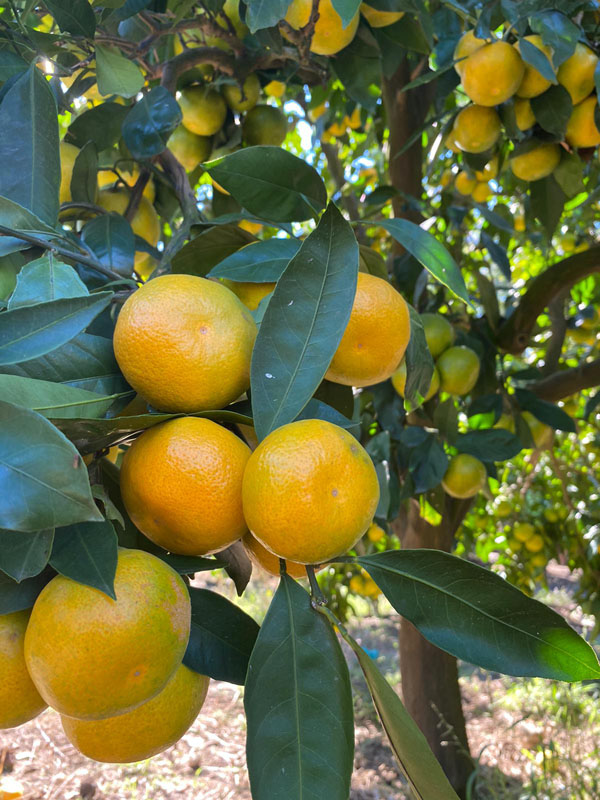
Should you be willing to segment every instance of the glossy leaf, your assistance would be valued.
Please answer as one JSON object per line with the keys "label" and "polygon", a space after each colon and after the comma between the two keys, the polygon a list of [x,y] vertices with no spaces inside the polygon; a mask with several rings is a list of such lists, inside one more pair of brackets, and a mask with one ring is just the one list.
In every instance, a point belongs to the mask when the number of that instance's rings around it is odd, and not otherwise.
{"label": "glossy leaf", "polygon": [[398,696],[378,668],[375,662],[358,644],[341,625],[340,630],[343,637],[355,654],[362,670],[373,701],[384,729],[399,765],[410,785],[416,800],[459,800],[447,779],[439,763],[430,749],[426,739],[406,709]]}
{"label": "glossy leaf", "polygon": [[553,84],[557,83],[556,75],[552,65],[545,53],[525,38],[520,38],[518,43],[519,45],[519,51],[523,61],[530,65],[546,79]]}
{"label": "glossy leaf", "polygon": [[23,267],[17,276],[17,283],[15,289],[8,302],[8,309],[13,310],[20,307],[33,305],[52,301],[57,299],[88,295],[88,290],[73,267],[57,260],[50,254],[30,262]]}
{"label": "glossy leaf", "polygon": [[292,258],[296,255],[301,245],[300,241],[292,238],[286,239],[273,238],[266,240],[261,240],[244,247],[221,261],[208,273],[209,277],[225,278],[236,281],[253,282],[274,282],[278,281]]}
{"label": "glossy leaf", "polygon": [[531,107],[537,123],[545,130],[554,135],[564,138],[567,125],[572,113],[573,104],[569,93],[562,85],[550,87],[547,91],[531,100]]}
{"label": "glossy leaf", "polygon": [[87,471],[76,449],[49,421],[34,412],[0,400],[0,481],[2,488],[0,495],[0,527],[31,532],[81,521],[102,519],[92,499]]}
{"label": "glossy leaf", "polygon": [[[0,172],[0,195],[16,202],[51,226],[56,224],[59,206],[60,163],[59,158],[59,141],[56,103],[51,89],[39,69],[32,64],[27,72],[17,79],[3,98],[0,107],[0,129],[11,133],[0,138],[0,162],[3,166]],[[0,215],[0,224],[8,225],[4,220]]]}
{"label": "glossy leaf", "polygon": [[468,304],[470,303],[466,286],[459,267],[450,253],[434,236],[414,223],[403,219],[384,220],[377,223],[386,230],[431,273],[433,277],[447,287],[457,296]]}
{"label": "glossy leaf", "polygon": [[118,546],[116,533],[111,523],[105,520],[101,522],[84,522],[56,529],[50,561],[51,566],[62,575],[83,584],[97,589],[115,600],[114,581],[117,565]]}
{"label": "glossy leaf", "polygon": [[215,226],[203,232],[185,245],[172,260],[172,272],[190,274],[204,277],[214,266],[250,243],[254,241],[254,237],[236,225],[227,224]]}
{"label": "glossy leaf", "polygon": [[332,0],[333,7],[340,17],[342,21],[342,27],[345,29],[358,13],[360,4],[361,4],[362,0]]}
{"label": "glossy leaf", "polygon": [[130,224],[123,216],[111,213],[99,215],[85,224],[82,231],[82,240],[92,251],[96,257],[101,263],[125,276],[130,276],[134,267],[135,237]]}
{"label": "glossy leaf", "polygon": [[112,292],[101,292],[93,295],[59,299],[34,306],[26,306],[0,314],[0,365],[14,364],[36,358],[54,350],[67,342],[79,333],[109,304],[112,297]]}
{"label": "glossy leaf", "polygon": [[96,44],[96,58],[97,80],[99,93],[104,96],[117,95],[127,98],[135,96],[144,86],[144,76],[135,62],[130,60],[114,49]]}
{"label": "glossy leaf", "polygon": [[341,427],[347,429],[355,426],[356,422],[346,417],[334,408],[323,402],[315,398],[311,398],[307,404],[297,417],[296,419],[320,419],[328,421]]}
{"label": "glossy leaf", "polygon": [[582,159],[575,153],[568,153],[563,150],[560,163],[553,172],[553,176],[567,198],[571,199],[581,192],[585,191],[584,179],[584,165]]}
{"label": "glossy leaf", "polygon": [[262,321],[254,348],[251,369],[252,407],[256,432],[260,440],[274,429],[293,420],[307,403],[322,380],[347,325],[355,295],[358,269],[358,248],[354,234],[336,207],[331,203],[314,231],[306,238],[297,254],[291,261],[277,284]]}
{"label": "glossy leaf", "polygon": [[189,587],[192,610],[192,623],[189,644],[183,661],[190,669],[215,679],[243,685],[245,681],[249,660],[259,632],[259,626],[252,618],[224,597],[210,590]]}
{"label": "glossy leaf", "polygon": [[405,356],[407,375],[404,394],[404,403],[406,410],[413,410],[420,406],[430,387],[434,368],[434,362],[426,342],[424,329],[420,316],[413,307],[409,305],[410,321],[410,337]]}
{"label": "glossy leaf", "polygon": [[61,30],[75,35],[90,38],[94,38],[95,28],[95,16],[91,7],[87,0],[45,0],[45,5],[58,24]]}
{"label": "glossy leaf", "polygon": [[74,202],[96,203],[98,187],[97,173],[98,169],[98,159],[97,148],[93,142],[88,142],[80,150],[75,160],[70,185],[71,197]]}
{"label": "glossy leaf", "polygon": [[532,391],[516,388],[515,395],[517,400],[522,409],[530,411],[537,419],[553,428],[553,429],[573,433],[577,430],[575,422],[565,411],[554,404],[540,399]]}
{"label": "glossy leaf", "polygon": [[127,389],[128,385],[121,373],[114,356],[112,341],[103,337],[82,333],[62,346],[43,356],[20,364],[0,366],[0,373],[17,375],[60,383],[105,395],[118,393]]}
{"label": "glossy leaf", "polygon": [[570,627],[562,617],[543,604],[526,596],[495,573],[444,552],[426,549],[384,553],[361,557],[357,560],[377,583],[397,612],[412,622],[422,635],[435,645],[457,657],[486,669],[516,676],[535,676],[568,681],[600,678],[600,666],[592,648]]}
{"label": "glossy leaf", "polygon": [[302,221],[315,217],[326,206],[327,194],[323,181],[315,169],[304,161],[279,147],[259,146],[247,147],[205,164],[205,168],[216,181],[228,191],[246,209],[257,217],[278,222]]}
{"label": "glossy leaf", "polygon": [[286,574],[282,579],[266,616],[250,659],[244,699],[247,721],[247,761],[253,800],[301,800],[307,798],[348,799],[353,762],[354,732],[351,688],[347,665],[331,625],[311,607],[309,594]]}
{"label": "glossy leaf", "polygon": [[573,54],[577,43],[580,37],[580,29],[565,15],[557,11],[550,10],[532,15],[529,20],[531,28],[534,32],[541,35],[543,43],[552,48],[553,52],[552,60],[555,67],[559,66]]}
{"label": "glossy leaf", "polygon": [[530,184],[530,190],[531,212],[541,223],[545,229],[547,234],[551,237],[555,230],[561,217],[566,199],[566,196],[554,177],[551,175],[541,180],[535,181]]}
{"label": "glossy leaf", "polygon": [[180,574],[185,575],[193,575],[199,572],[216,570],[223,567],[223,562],[217,558],[196,556],[187,556],[168,553],[165,551],[160,552],[160,548],[156,548],[155,554]]}
{"label": "glossy leaf", "polygon": [[16,53],[8,49],[0,50],[0,82],[4,83],[12,77],[27,70],[29,64]]}
{"label": "glossy leaf", "polygon": [[167,140],[175,128],[181,123],[182,115],[180,107],[168,90],[161,86],[157,86],[142,98],[129,112],[123,123],[122,130],[123,138],[133,157],[137,159],[149,158],[162,152],[166,147]]}
{"label": "glossy leaf", "polygon": [[0,530],[0,570],[17,582],[39,575],[47,565],[52,547],[54,535],[54,529],[28,533],[17,531]]}
{"label": "glossy leaf", "polygon": [[53,228],[27,209],[18,203],[6,197],[0,196],[0,224],[16,231],[22,231],[43,236],[56,236],[56,232]]}
{"label": "glossy leaf", "polygon": [[0,397],[6,401],[35,411],[48,418],[92,418],[102,417],[114,403],[115,396],[104,396],[78,388],[31,378],[5,374],[0,376]]}
{"label": "glossy leaf", "polygon": [[99,151],[106,150],[116,144],[120,137],[123,121],[129,112],[129,108],[118,103],[112,102],[105,102],[77,116],[70,126],[67,135],[67,140],[79,147],[83,147],[88,141],[93,141]]}
{"label": "glossy leaf", "polygon": [[246,24],[247,24],[252,34],[258,30],[274,26],[285,17],[291,0],[247,0]]}
{"label": "glossy leaf", "polygon": [[523,446],[519,438],[509,431],[501,429],[474,430],[458,436],[455,443],[459,451],[467,453],[487,462],[502,461],[513,458],[521,451]]}
{"label": "glossy leaf", "polygon": [[48,569],[37,576],[17,582],[0,571],[0,614],[6,614],[31,608],[34,604],[37,597],[41,591],[48,582],[55,574],[52,570]]}

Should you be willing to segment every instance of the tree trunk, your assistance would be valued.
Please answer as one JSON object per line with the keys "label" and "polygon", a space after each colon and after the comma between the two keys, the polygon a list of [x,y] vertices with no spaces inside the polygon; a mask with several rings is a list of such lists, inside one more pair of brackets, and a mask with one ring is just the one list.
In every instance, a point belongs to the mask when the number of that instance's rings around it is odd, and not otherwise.
{"label": "tree trunk", "polygon": [[[401,676],[404,700],[409,712],[422,731],[457,793],[464,796],[467,779],[473,770],[461,700],[456,659],[427,642],[407,620],[402,620],[399,635]],[[423,155],[420,136],[402,155],[397,154],[422,126],[430,105],[433,83],[404,92],[403,87],[412,79],[410,63],[406,58],[395,74],[383,81],[383,92],[390,133],[389,173],[392,185],[402,194],[393,200],[394,215],[420,222],[420,214],[407,203],[406,197],[420,198],[422,191],[422,165]],[[450,552],[456,530],[468,508],[468,503],[458,503],[447,497],[447,506],[441,526],[432,526],[420,517],[418,502],[413,500],[396,525],[404,548],[434,548]]]}

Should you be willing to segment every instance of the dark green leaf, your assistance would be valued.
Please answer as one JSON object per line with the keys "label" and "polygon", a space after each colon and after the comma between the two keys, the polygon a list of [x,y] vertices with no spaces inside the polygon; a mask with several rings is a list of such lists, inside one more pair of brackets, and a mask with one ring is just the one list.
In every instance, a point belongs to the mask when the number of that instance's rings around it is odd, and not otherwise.
{"label": "dark green leaf", "polygon": [[[553,64],[557,68],[573,54],[581,33],[579,27],[563,14],[557,11],[548,11],[532,15],[530,19],[530,26],[533,31],[541,35],[543,43],[553,49]],[[548,6],[544,2],[543,6]]]}
{"label": "dark green leaf", "polygon": [[522,444],[518,437],[509,431],[502,429],[473,430],[465,434],[459,435],[456,441],[456,446],[460,452],[467,453],[483,461],[489,462],[504,461],[515,457],[522,449]]}
{"label": "dark green leaf", "polygon": [[87,520],[97,520],[101,517],[92,499],[87,471],[76,449],[49,421],[35,412],[0,401],[0,478],[2,482],[0,497],[0,527],[31,532]]}
{"label": "dark green leaf", "polygon": [[362,0],[332,0],[332,5],[334,9],[339,15],[342,21],[343,28],[346,28],[358,13],[360,4]]}
{"label": "dark green leaf", "polygon": [[399,614],[410,620],[428,641],[457,657],[486,669],[516,676],[535,676],[568,681],[600,678],[600,666],[592,648],[571,628],[562,617],[543,604],[526,596],[498,575],[460,558],[436,550],[404,550],[361,557],[356,559],[371,575]]}
{"label": "dark green leaf", "polygon": [[48,418],[95,418],[103,416],[111,406],[116,398],[112,396],[105,397],[82,389],[51,382],[13,375],[0,375],[0,396],[6,401],[35,411]]}
{"label": "dark green leaf", "polygon": [[86,223],[82,231],[82,239],[101,263],[125,276],[131,275],[134,263],[135,241],[133,231],[130,224],[123,216],[115,214],[102,214]]}
{"label": "dark green leaf", "polygon": [[[18,203],[6,197],[0,197],[0,224],[13,230],[18,231],[23,231],[40,235],[44,235],[57,236],[56,231],[28,210]],[[29,247],[29,245],[24,245],[24,247]]]}
{"label": "dark green leaf", "polygon": [[354,733],[351,689],[347,666],[331,625],[311,607],[308,593],[285,574],[265,618],[250,660],[244,700],[248,727],[247,746],[247,761],[253,800],[301,800],[305,798],[348,800],[353,761]]}
{"label": "dark green leaf", "polygon": [[375,112],[378,99],[378,91],[372,91],[381,85],[381,63],[377,50],[357,35],[353,41],[330,61],[331,67],[344,86],[344,90],[347,96],[371,112]]}
{"label": "dark green leaf", "polygon": [[410,321],[410,337],[405,356],[407,371],[407,376],[404,394],[404,402],[406,410],[414,410],[420,406],[430,387],[434,369],[434,363],[426,342],[424,330],[420,316],[413,307],[409,305]]}
{"label": "dark green leaf", "polygon": [[52,547],[55,532],[51,529],[29,533],[17,531],[0,530],[0,570],[17,582],[39,575],[47,565]]}
{"label": "dark green leaf", "polygon": [[551,175],[546,178],[530,183],[531,213],[541,222],[550,238],[552,236],[561,218],[566,198],[565,194],[553,176]]}
{"label": "dark green leaf", "polygon": [[433,417],[433,422],[440,432],[448,441],[452,445],[456,444],[458,433],[459,411],[453,397],[449,397],[445,401],[439,402],[435,409]]}
{"label": "dark green leaf", "polygon": [[274,282],[278,281],[290,261],[297,253],[301,244],[299,240],[291,238],[287,239],[272,238],[267,240],[262,240],[244,247],[220,262],[209,273],[209,277],[227,278],[231,280],[254,282]]}
{"label": "dark green leaf", "polygon": [[183,661],[190,669],[215,679],[240,685],[244,684],[251,654],[259,632],[259,626],[252,618],[224,597],[210,590],[189,587],[192,609],[192,623],[189,644]]}
{"label": "dark green leaf", "polygon": [[85,0],[44,0],[44,3],[50,13],[54,18],[62,31],[92,39],[94,36],[96,26],[94,13],[89,3]]}
{"label": "dark green leaf", "polygon": [[68,129],[67,140],[79,147],[83,147],[88,141],[94,142],[99,151],[109,149],[120,139],[122,123],[129,112],[129,108],[118,103],[112,102],[105,102],[83,113],[74,120]]}
{"label": "dark green leaf", "polygon": [[0,365],[14,364],[36,358],[54,350],[67,342],[79,333],[109,304],[112,297],[112,292],[103,292],[93,295],[59,299],[34,306],[27,306],[0,314]]}
{"label": "dark green leaf", "polygon": [[280,147],[259,146],[245,148],[210,162],[204,166],[212,177],[232,195],[246,209],[257,217],[278,222],[303,221],[314,217],[326,206],[327,194],[322,179],[313,167]]}
{"label": "dark green leaf", "polygon": [[105,519],[103,522],[84,522],[56,529],[50,560],[51,566],[62,575],[80,583],[95,588],[116,600],[114,589],[114,579],[116,571],[118,550],[116,533],[111,523]]}
{"label": "dark green leaf", "polygon": [[31,608],[34,604],[37,597],[41,591],[51,578],[56,574],[49,569],[38,575],[18,583],[0,571],[0,614],[6,614]]}
{"label": "dark green leaf", "polygon": [[71,197],[74,202],[95,203],[97,198],[98,184],[97,174],[98,168],[98,158],[96,146],[93,142],[88,142],[80,151],[75,160],[70,185]]}
{"label": "dark green leaf", "polygon": [[553,176],[567,198],[571,199],[581,192],[585,191],[584,180],[584,165],[580,157],[575,153],[568,153],[563,149],[560,163],[553,172]]}
{"label": "dark green leaf", "polygon": [[365,270],[370,274],[388,281],[388,270],[384,259],[379,253],[366,245],[359,245],[359,263],[361,268]]}
{"label": "dark green leaf", "polygon": [[543,129],[556,136],[564,138],[568,122],[572,114],[573,104],[569,92],[561,85],[551,87],[541,95],[531,99],[531,106],[537,122]]}
{"label": "dark green leaf", "polygon": [[448,467],[448,458],[438,438],[433,434],[427,434],[425,440],[420,447],[415,447],[410,453],[408,466],[414,485],[414,492],[419,494],[430,490],[439,485]]}
{"label": "dark green leaf", "polygon": [[511,271],[510,262],[505,249],[494,241],[490,235],[483,230],[480,235],[480,244],[485,247],[490,257],[498,267],[506,279],[510,281],[511,277]]}
{"label": "dark green leaf", "polygon": [[385,220],[377,223],[386,230],[431,273],[433,277],[447,287],[458,297],[470,304],[467,289],[459,267],[447,249],[431,234],[412,222],[402,219]]}
{"label": "dark green leaf", "polygon": [[307,404],[297,417],[298,420],[305,419],[320,419],[328,421],[341,427],[346,429],[351,428],[357,423],[353,420],[349,419],[327,404],[315,398],[311,398]]}
{"label": "dark green leaf", "polygon": [[27,70],[29,64],[16,53],[11,50],[4,49],[0,51],[0,82],[4,83],[12,77]]}
{"label": "dark green leaf", "polygon": [[174,129],[181,123],[182,113],[178,103],[168,90],[161,86],[157,86],[147,94],[129,111],[122,127],[122,132],[124,141],[134,158],[141,159],[149,158],[165,150],[167,141]]}
{"label": "dark green leaf", "polygon": [[[16,202],[52,227],[56,224],[58,217],[60,173],[57,109],[53,93],[39,69],[32,64],[28,71],[15,81],[2,100],[0,107],[0,129],[11,133],[0,138],[0,162],[3,166],[0,172],[0,195]],[[1,215],[0,224],[8,225]]]}
{"label": "dark green leaf", "polygon": [[275,25],[285,17],[291,0],[247,0],[246,23],[253,34],[258,30],[271,27]]}
{"label": "dark green leaf", "polygon": [[8,309],[12,310],[24,306],[28,306],[64,298],[88,295],[88,290],[73,267],[57,260],[50,254],[25,264],[17,276],[17,285],[8,302]]}
{"label": "dark green leaf", "polygon": [[97,79],[99,93],[104,96],[117,95],[127,98],[135,96],[144,86],[144,76],[135,62],[130,60],[114,49],[96,44],[96,57]]}
{"label": "dark green leaf", "polygon": [[314,394],[315,399],[320,400],[335,409],[345,417],[349,419],[353,417],[354,409],[354,395],[351,387],[324,380],[319,386]]}
{"label": "dark green leaf", "polygon": [[172,260],[172,272],[181,273],[196,275],[203,277],[216,265],[250,243],[254,241],[254,237],[236,225],[228,224],[215,226],[203,232],[184,246]]}
{"label": "dark green leaf", "polygon": [[553,84],[557,83],[556,75],[552,65],[545,53],[525,38],[520,38],[518,43],[520,54],[523,60],[530,65],[546,79]]}
{"label": "dark green leaf", "polygon": [[252,405],[255,429],[260,440],[274,429],[295,419],[311,397],[325,374],[348,322],[355,294],[358,269],[358,248],[353,231],[334,205],[330,204],[315,230],[306,238],[297,254],[291,261],[277,284],[262,321],[254,348],[251,369]]}
{"label": "dark green leaf", "polygon": [[185,575],[193,575],[198,572],[210,571],[222,568],[224,566],[223,562],[218,559],[210,557],[190,556],[171,554],[156,548],[156,555],[180,574]]}
{"label": "dark green leaf", "polygon": [[552,403],[539,399],[533,392],[523,389],[516,388],[515,395],[521,409],[531,412],[535,417],[555,430],[559,430],[572,433],[575,433],[577,429],[575,421],[563,410]]}

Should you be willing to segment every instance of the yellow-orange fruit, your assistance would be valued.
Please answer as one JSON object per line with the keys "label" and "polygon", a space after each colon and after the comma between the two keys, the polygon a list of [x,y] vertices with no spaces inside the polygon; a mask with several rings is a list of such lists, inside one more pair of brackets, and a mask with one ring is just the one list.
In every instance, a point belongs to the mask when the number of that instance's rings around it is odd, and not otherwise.
{"label": "yellow-orange fruit", "polygon": [[591,94],[595,86],[594,75],[598,62],[598,57],[587,45],[578,42],[573,55],[561,64],[557,73],[558,82],[566,88],[570,95],[575,106]]}
{"label": "yellow-orange fruit", "polygon": [[[551,85],[551,81],[546,78],[536,69],[529,63],[525,62],[525,69],[523,78],[517,92],[518,97],[525,98],[532,98],[538,96],[547,90]],[[544,44],[541,36],[536,34],[523,37],[524,40],[528,42],[542,52],[547,58],[551,65],[552,61],[553,52],[552,48]],[[521,53],[520,40],[515,45],[518,52]]]}
{"label": "yellow-orange fruit", "polygon": [[358,387],[371,385],[389,379],[402,359],[410,338],[410,320],[407,304],[399,293],[384,279],[362,272],[358,276],[357,289],[349,322],[326,374],[326,378],[334,382]]}
{"label": "yellow-orange fruit", "polygon": [[204,703],[209,685],[209,678],[199,674],[181,665],[160,692],[152,699],[132,710],[121,715],[100,720],[79,720],[65,716],[61,717],[63,729],[71,744],[84,755],[99,762],[118,763],[129,763],[148,759],[174,745],[188,730],[198,715]]}
{"label": "yellow-orange fruit", "polygon": [[63,141],[60,142],[60,159],[61,177],[59,193],[59,200],[60,204],[71,201],[71,180],[75,161],[79,153],[79,149],[73,145]]}
{"label": "yellow-orange fruit", "polygon": [[469,175],[465,170],[459,172],[455,181],[455,187],[459,194],[466,196],[470,195],[477,184],[477,180]]}
{"label": "yellow-orange fruit", "polygon": [[446,472],[442,481],[442,485],[447,494],[458,499],[466,499],[474,496],[484,487],[487,480],[487,473],[484,464],[478,459],[468,454],[460,454],[451,458]]}
{"label": "yellow-orange fruit", "polygon": [[515,121],[518,128],[522,131],[529,130],[536,122],[535,116],[529,99],[521,98],[515,98],[514,105]]}
{"label": "yellow-orange fruit", "polygon": [[155,426],[145,432],[126,450],[121,470],[121,490],[124,503],[133,522],[153,542],[174,553],[192,555],[211,553],[226,547],[241,537],[247,530],[242,511],[241,493],[243,473],[250,454],[248,446],[236,435],[208,419],[184,417]]}
{"label": "yellow-orange fruit", "polygon": [[[407,377],[407,368],[405,360],[403,360],[399,367],[394,373],[391,378],[395,391],[402,397],[404,397]],[[435,366],[434,368],[429,388],[424,397],[424,402],[426,402],[434,396],[438,392],[440,384],[440,379],[439,372]]]}
{"label": "yellow-orange fruit", "polygon": [[475,170],[474,173],[476,180],[482,182],[493,180],[497,177],[499,170],[499,158],[496,154],[481,170]]}
{"label": "yellow-orange fruit", "polygon": [[[332,0],[319,0],[318,7],[319,17],[315,25],[310,45],[311,52],[320,55],[333,55],[347,46],[353,39],[357,30],[360,16],[358,11],[348,25],[344,28],[340,16],[333,6]],[[292,0],[285,16],[285,21],[297,31],[308,24],[312,12],[313,0]]]}
{"label": "yellow-orange fruit", "polygon": [[373,28],[386,27],[398,21],[403,17],[405,12],[401,11],[382,11],[374,8],[366,3],[362,2],[359,8],[360,12]]}
{"label": "yellow-orange fruit", "polygon": [[362,446],[348,432],[329,422],[313,419],[290,423],[274,430],[260,443],[249,459],[243,479],[243,504],[245,517],[251,532],[267,549],[280,557],[301,563],[323,563],[345,552],[352,547],[365,532],[373,519],[379,498],[379,485],[373,462]]}
{"label": "yellow-orange fruit", "polygon": [[162,560],[146,552],[120,549],[114,584],[116,601],[96,589],[59,575],[46,585],[36,600],[25,637],[25,656],[28,669],[37,689],[47,703],[62,714],[82,719],[101,719],[123,713],[140,705],[158,694],[181,663],[189,639],[191,616],[189,594],[181,577]]}
{"label": "yellow-orange fruit", "polygon": [[211,136],[218,132],[224,124],[227,112],[227,105],[222,96],[213,88],[201,86],[194,86],[183,90],[178,98],[183,117],[183,125],[193,133],[202,136]]}
{"label": "yellow-orange fruit", "polygon": [[0,730],[16,727],[34,718],[44,710],[47,705],[38,692],[27,670],[24,653],[24,642],[26,630],[30,615],[30,609],[6,614],[0,616]]}
{"label": "yellow-orange fruit", "polygon": [[255,310],[263,299],[274,290],[276,284],[272,282],[257,283],[234,281],[223,279],[223,283],[234,293],[249,310]]}
{"label": "yellow-orange fruit", "polygon": [[600,132],[597,127],[595,117],[595,113],[598,106],[598,99],[596,95],[592,95],[574,107],[570,118],[568,122],[565,137],[567,142],[574,147],[580,148],[597,147],[600,143]]}
{"label": "yellow-orange fruit", "polygon": [[235,112],[247,112],[257,104],[260,94],[260,82],[256,73],[251,73],[244,81],[241,88],[238,84],[228,84],[223,87],[223,94],[228,105]]}
{"label": "yellow-orange fruit", "polygon": [[480,49],[487,44],[486,39],[476,38],[474,30],[469,30],[462,35],[454,51],[455,68],[458,74],[462,77],[467,58],[473,53]]}
{"label": "yellow-orange fruit", "polygon": [[515,176],[520,179],[529,182],[539,180],[551,174],[560,162],[561,152],[559,145],[545,142],[524,153],[511,157],[509,163],[512,171]]}
{"label": "yellow-orange fruit", "polygon": [[447,349],[441,354],[436,363],[440,376],[440,387],[442,391],[461,396],[468,394],[474,387],[479,376],[480,368],[479,358],[475,352],[466,346],[454,346]]}
{"label": "yellow-orange fruit", "polygon": [[470,105],[465,108],[457,115],[453,129],[453,133],[455,141],[461,150],[472,153],[484,152],[494,146],[500,136],[501,130],[501,121],[499,115],[494,109],[480,105]]}
{"label": "yellow-orange fruit", "polygon": [[237,399],[249,386],[250,360],[256,333],[256,326],[249,311],[234,294],[221,283],[193,276],[177,274],[161,276],[144,285],[127,299],[119,315],[114,334],[114,348],[118,363],[131,386],[157,409],[174,412],[189,412],[221,408]]}
{"label": "yellow-orange fruit", "polygon": [[[242,540],[245,548],[252,562],[274,576],[279,577],[280,573],[280,562],[279,557],[275,555],[265,548],[249,531]],[[286,561],[286,570],[289,575],[296,579],[307,578],[306,565],[290,561]]]}
{"label": "yellow-orange fruit", "polygon": [[202,136],[193,133],[180,124],[172,133],[167,142],[167,146],[169,149],[188,172],[192,171],[201,163],[209,159],[212,147],[212,141],[210,137]]}
{"label": "yellow-orange fruit", "polygon": [[525,66],[519,54],[513,46],[503,40],[491,44],[487,44],[475,51],[466,59],[462,75],[462,84],[466,93],[474,103],[484,106],[494,106],[504,102],[516,93],[524,76]]}
{"label": "yellow-orange fruit", "polygon": [[473,198],[474,202],[479,203],[485,203],[493,196],[493,192],[489,184],[485,182],[478,182],[471,193]]}

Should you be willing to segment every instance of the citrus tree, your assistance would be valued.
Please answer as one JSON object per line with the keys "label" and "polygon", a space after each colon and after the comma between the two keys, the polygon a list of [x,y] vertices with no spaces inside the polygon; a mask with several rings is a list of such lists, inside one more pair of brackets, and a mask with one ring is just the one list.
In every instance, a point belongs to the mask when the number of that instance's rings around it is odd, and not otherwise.
{"label": "citrus tree", "polygon": [[[450,798],[463,793],[471,767],[458,687],[456,658],[506,674],[576,681],[600,677],[595,652],[560,617],[529,596],[548,558],[558,556],[583,569],[582,600],[597,611],[598,533],[591,527],[596,499],[586,496],[595,439],[594,398],[581,395],[599,384],[600,362],[593,357],[598,320],[595,246],[597,14],[594,2],[427,2],[423,0],[222,2],[16,1],[0,8],[0,118],[4,156],[0,185],[0,377],[1,394],[0,594],[0,727],[19,726],[49,705],[61,714],[66,735],[87,757],[122,763],[149,757],[180,739],[202,707],[210,678],[244,684],[252,797],[348,797],[353,757],[352,695],[340,635],[358,658],[390,743],[417,798]],[[343,625],[352,591],[375,596],[381,590],[401,616],[400,659],[406,707]],[[255,563],[281,577],[262,627],[219,594],[191,586],[191,575],[224,568],[242,594]],[[440,742],[440,716],[452,727],[459,749]],[[575,415],[585,435],[575,443]]]}

